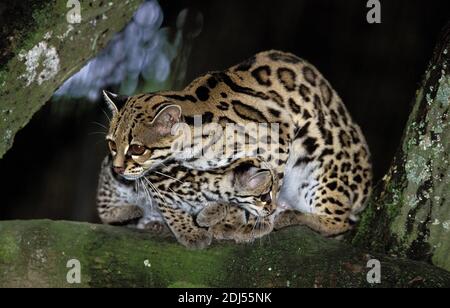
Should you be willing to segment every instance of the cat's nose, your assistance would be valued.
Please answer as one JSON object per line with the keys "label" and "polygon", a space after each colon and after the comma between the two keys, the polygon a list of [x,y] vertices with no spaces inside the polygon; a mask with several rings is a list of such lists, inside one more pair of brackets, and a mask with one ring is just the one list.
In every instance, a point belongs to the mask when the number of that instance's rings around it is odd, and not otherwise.
{"label": "cat's nose", "polygon": [[113,169],[115,173],[119,174],[123,174],[125,172],[125,168],[124,167],[120,167],[114,166]]}

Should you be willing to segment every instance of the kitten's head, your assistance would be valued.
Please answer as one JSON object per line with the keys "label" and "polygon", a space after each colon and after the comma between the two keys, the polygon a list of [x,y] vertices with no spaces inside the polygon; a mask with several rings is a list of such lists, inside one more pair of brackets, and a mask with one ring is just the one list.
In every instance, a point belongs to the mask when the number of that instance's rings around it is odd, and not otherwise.
{"label": "kitten's head", "polygon": [[104,91],[104,96],[107,103],[113,114],[110,123],[109,131],[106,137],[113,161],[113,168],[116,173],[130,180],[136,179],[142,176],[149,170],[170,159],[173,153],[172,149],[172,145],[177,136],[172,133],[172,127],[181,121],[182,116],[180,107],[167,99],[163,96],[157,95],[151,95],[126,97]]}
{"label": "kitten's head", "polygon": [[230,199],[231,202],[235,203],[252,214],[259,217],[266,217],[274,213],[276,209],[276,205],[275,201],[278,187],[278,181],[276,176],[272,170],[244,163],[236,167],[233,171],[232,183],[234,194]]}

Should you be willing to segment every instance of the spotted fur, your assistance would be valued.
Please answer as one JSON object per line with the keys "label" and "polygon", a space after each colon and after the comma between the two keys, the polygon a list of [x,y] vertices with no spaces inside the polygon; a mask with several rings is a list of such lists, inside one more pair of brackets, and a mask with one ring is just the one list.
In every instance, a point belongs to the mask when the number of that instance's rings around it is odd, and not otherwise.
{"label": "spotted fur", "polygon": [[[139,219],[137,227],[143,229],[163,229],[162,225],[167,225],[179,242],[190,248],[205,248],[210,244],[213,237],[217,239],[233,239],[241,241],[251,241],[272,231],[275,206],[273,195],[278,190],[276,176],[269,170],[263,168],[260,161],[256,159],[244,159],[237,161],[226,167],[208,171],[191,170],[183,167],[178,164],[169,164],[156,173],[149,174],[139,180],[131,181],[127,180],[113,172],[110,160],[108,156],[104,161],[100,178],[98,193],[98,210],[100,217],[104,223],[124,223],[130,220]],[[213,215],[213,208],[225,214],[218,219],[217,215]]]}
{"label": "spotted fur", "polygon": [[[279,140],[275,140],[279,156],[267,151],[261,154],[256,148],[255,153],[268,163],[281,180],[277,203],[280,208],[293,209],[316,219],[303,221],[310,227],[326,235],[338,234],[347,231],[358,213],[362,210],[371,190],[372,175],[369,149],[360,128],[352,119],[341,99],[321,73],[310,63],[291,54],[273,50],[260,53],[243,62],[224,71],[208,73],[198,78],[181,91],[158,92],[123,98],[107,93],[106,98],[114,112],[108,136],[109,142],[114,144],[116,151],[111,150],[115,166],[123,169],[123,177],[130,179],[137,179],[148,173],[161,168],[162,164],[173,161],[187,168],[197,170],[210,170],[228,166],[234,161],[241,159],[243,155],[240,151],[207,159],[198,153],[212,149],[214,144],[221,138],[226,142],[226,135],[210,134],[219,130],[212,124],[224,126],[228,123],[238,123],[243,124],[253,122],[278,123],[280,128]],[[204,133],[199,140],[194,140],[193,151],[172,151],[170,147],[176,137],[168,132],[173,125],[183,123],[193,130],[194,116],[200,114],[206,126]],[[128,151],[133,143],[146,147],[143,155],[133,155]],[[209,131],[207,125],[212,125]]]}

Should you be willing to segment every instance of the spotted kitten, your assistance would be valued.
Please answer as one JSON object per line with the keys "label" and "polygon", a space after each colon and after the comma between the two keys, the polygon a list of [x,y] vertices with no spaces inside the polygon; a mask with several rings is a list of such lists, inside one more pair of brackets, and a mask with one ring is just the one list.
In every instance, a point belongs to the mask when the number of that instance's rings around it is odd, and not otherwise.
{"label": "spotted kitten", "polygon": [[107,157],[104,161],[99,183],[98,196],[98,208],[99,216],[105,224],[124,223],[130,220],[139,219],[138,228],[149,229],[161,229],[161,224],[166,224],[181,244],[191,248],[206,248],[211,242],[212,238],[221,239],[234,239],[248,242],[267,234],[272,230],[275,206],[272,196],[277,189],[277,182],[273,173],[268,169],[262,168],[261,162],[255,159],[245,159],[238,161],[227,167],[208,171],[191,170],[174,164],[163,167],[159,173],[150,173],[136,182],[127,180],[112,171],[110,159]]}

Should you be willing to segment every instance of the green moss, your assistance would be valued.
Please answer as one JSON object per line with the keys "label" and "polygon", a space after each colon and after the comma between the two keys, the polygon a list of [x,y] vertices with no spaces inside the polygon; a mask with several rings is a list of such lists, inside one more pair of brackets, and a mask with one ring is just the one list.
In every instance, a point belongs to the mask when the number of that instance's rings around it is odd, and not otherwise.
{"label": "green moss", "polygon": [[19,256],[20,248],[17,242],[17,237],[16,239],[15,235],[8,232],[2,232],[2,234],[0,238],[0,263],[9,264],[10,264],[17,260],[18,256]]}
{"label": "green moss", "polygon": [[[83,264],[89,264],[83,268],[82,286],[129,286],[140,287],[145,286],[166,287],[176,282],[187,281],[194,285],[212,285],[219,286],[225,278],[222,273],[226,272],[223,267],[227,260],[233,252],[232,247],[224,247],[214,246],[204,251],[195,251],[187,250],[176,243],[167,241],[157,242],[153,241],[153,236],[126,229],[103,226],[98,228],[85,224],[79,223],[57,222],[49,223],[50,233],[59,235],[49,237],[49,244],[61,253],[58,258],[53,260],[61,271],[51,274],[59,278],[56,283],[66,285],[65,278],[67,271],[65,266],[67,261],[74,258],[78,260]],[[119,248],[123,250],[122,254],[111,253]]]}
{"label": "green moss", "polygon": [[[188,251],[180,252],[180,246],[176,245],[166,245],[155,251],[149,259],[152,265],[151,269],[160,274],[171,271],[171,275],[167,277],[168,281],[189,281],[195,284],[199,284],[207,282],[216,285],[224,279],[221,273],[225,272],[223,266],[232,253],[232,248],[216,247],[203,251]],[[183,253],[183,258],[179,258],[179,253]],[[144,261],[140,260],[141,264]]]}
{"label": "green moss", "polygon": [[[437,243],[435,243],[433,253],[432,260],[433,264],[445,269],[450,270],[450,260],[449,256],[450,246],[450,242],[442,240]],[[442,239],[450,237],[450,230],[443,230],[441,226],[438,230],[434,230],[431,227],[431,231],[437,239]],[[438,235],[434,232],[437,231]]]}
{"label": "green moss", "polygon": [[[404,204],[404,200],[403,191],[404,181],[403,177],[398,175],[395,178],[391,175],[392,169],[387,178],[376,187],[371,199],[369,201],[367,207],[361,215],[361,219],[358,223],[356,231],[350,237],[352,244],[363,247],[369,247],[378,251],[386,251],[393,243],[379,241],[379,237],[373,236],[376,234],[392,241],[396,242],[397,240],[395,235],[391,233],[391,224],[400,212]],[[380,195],[380,191],[384,192]]]}
{"label": "green moss", "polygon": [[389,196],[389,200],[383,200],[384,202],[387,214],[390,220],[395,219],[398,215],[401,209],[404,204],[404,199],[403,192],[401,188],[402,184],[398,183],[401,182],[399,181],[396,183],[389,183],[386,188],[386,192],[385,193]]}
{"label": "green moss", "polygon": [[10,46],[6,46],[0,64],[2,65],[21,50],[29,50],[39,41],[43,39],[43,34],[48,31],[53,29],[52,25],[65,10],[65,2],[57,1],[49,1],[31,0],[23,3],[9,3],[6,7],[7,11],[4,30],[2,30],[4,37],[8,36],[14,38]]}
{"label": "green moss", "polygon": [[55,23],[54,21],[60,16],[59,11],[61,9],[61,5],[56,5],[50,1],[42,6],[41,8],[33,11],[32,14],[32,19],[34,22],[32,26],[33,30],[28,32],[29,34],[22,40],[22,44],[18,46],[18,50],[29,50],[35,46],[38,42],[43,40],[44,34],[55,29],[51,25]]}
{"label": "green moss", "polygon": [[367,207],[361,215],[361,218],[357,226],[356,233],[351,237],[351,241],[353,245],[360,246],[367,246],[366,242],[369,236],[373,230],[371,227],[373,222],[374,222],[377,215],[378,210],[377,210],[375,205],[370,201]]}
{"label": "green moss", "polygon": [[1,88],[2,89],[6,85],[7,77],[7,70],[0,70],[0,92],[2,92]]}
{"label": "green moss", "polygon": [[[122,286],[133,287],[296,287],[329,286],[354,287],[369,286],[365,278],[367,260],[372,257],[363,251],[355,249],[341,242],[324,238],[305,228],[300,227],[287,229],[273,234],[268,238],[246,245],[239,245],[231,243],[219,243],[206,250],[198,251],[187,250],[173,240],[124,228],[65,222],[37,221],[0,222],[3,234],[17,234],[22,240],[19,251],[12,264],[5,265],[0,262],[0,273],[5,274],[0,281],[0,286],[22,286],[97,287],[101,286],[118,287]],[[426,264],[399,260],[394,261],[381,255],[377,255],[383,266],[390,269],[383,277],[382,286],[403,286],[419,274],[426,278],[420,283],[425,286],[450,286],[450,274]],[[81,261],[81,285],[69,285],[66,280],[66,274],[68,270],[65,266],[69,258],[75,258]]]}
{"label": "green moss", "polygon": [[[9,17],[10,23],[6,22],[7,27],[0,29],[0,34],[5,34],[12,37],[13,42],[1,56],[0,63],[0,81],[7,81],[5,85],[0,83],[0,95],[2,99],[2,111],[7,110],[8,114],[0,114],[0,159],[11,146],[16,132],[27,124],[33,115],[44,103],[50,99],[53,93],[65,80],[82,67],[85,62],[103,48],[114,33],[122,29],[142,0],[133,0],[115,3],[112,7],[105,5],[100,6],[100,1],[98,5],[82,7],[82,22],[73,26],[73,31],[66,37],[68,26],[66,15],[69,9],[65,7],[66,3],[61,1],[32,1],[26,5],[22,2],[11,2],[6,6],[13,13]],[[60,66],[55,75],[39,84],[32,78],[28,80],[22,77],[27,74],[22,55],[27,53],[40,43],[45,41],[48,46],[56,49]],[[108,18],[97,20],[95,28],[91,22],[103,14]],[[95,49],[85,47],[92,45],[92,40],[97,37]],[[43,66],[39,66],[36,71],[38,75]],[[15,6],[24,9],[18,11]],[[21,18],[14,18],[18,13]],[[51,31],[52,35],[44,36]]]}
{"label": "green moss", "polygon": [[168,288],[207,288],[207,286],[200,284],[194,284],[189,282],[179,281],[177,282],[175,282],[169,285]]}

